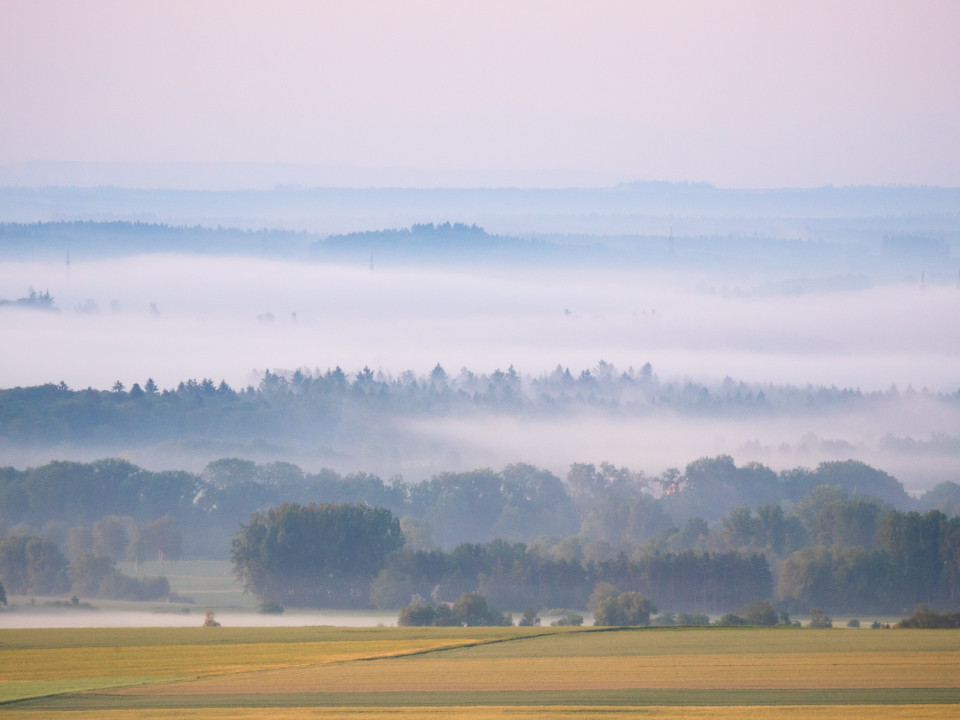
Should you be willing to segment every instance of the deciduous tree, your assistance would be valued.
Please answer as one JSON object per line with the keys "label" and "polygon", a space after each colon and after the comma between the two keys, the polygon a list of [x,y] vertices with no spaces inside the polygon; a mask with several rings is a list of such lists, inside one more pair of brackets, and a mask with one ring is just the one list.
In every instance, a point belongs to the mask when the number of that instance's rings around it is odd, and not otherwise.
{"label": "deciduous tree", "polygon": [[386,509],[354,505],[312,504],[305,506],[290,503],[254,514],[248,525],[243,525],[233,541],[232,559],[235,573],[247,589],[262,599],[287,606],[332,607],[367,605],[372,581],[384,566],[388,555],[401,547],[403,539],[398,520]]}

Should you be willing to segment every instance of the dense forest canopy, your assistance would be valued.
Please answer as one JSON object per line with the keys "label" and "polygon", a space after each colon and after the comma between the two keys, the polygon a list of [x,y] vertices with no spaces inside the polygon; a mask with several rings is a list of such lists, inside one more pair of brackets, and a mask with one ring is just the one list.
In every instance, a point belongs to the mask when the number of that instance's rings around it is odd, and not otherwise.
{"label": "dense forest canopy", "polygon": [[[112,560],[157,557],[225,557],[232,547],[240,576],[265,600],[311,605],[365,604],[400,608],[414,595],[454,602],[461,594],[478,591],[499,607],[583,607],[594,585],[605,581],[625,592],[639,592],[670,612],[729,612],[759,598],[774,598],[783,608],[840,611],[902,612],[919,602],[948,607],[960,597],[960,486],[949,482],[914,500],[891,475],[856,461],[822,463],[815,469],[796,468],[778,473],[756,463],[739,467],[727,456],[694,460],[683,469],[653,476],[610,464],[573,464],[564,479],[529,464],[442,474],[415,484],[363,474],[342,476],[329,469],[312,475],[291,464],[221,459],[197,474],[180,471],[151,472],[116,458],[85,463],[57,462],[31,469],[0,471],[0,530],[9,549],[7,565],[35,582],[0,576],[7,587],[67,587],[69,557],[76,576],[95,571],[112,578]],[[298,581],[288,588],[284,580],[254,569],[264,556],[249,533],[267,539],[302,509],[346,504],[362,515],[376,509],[389,538],[362,564],[346,563],[347,581],[324,589]],[[33,570],[15,553],[30,541],[47,564]],[[284,544],[295,555],[315,542]],[[321,543],[334,547],[346,537]],[[275,568],[298,567],[294,560]]]}

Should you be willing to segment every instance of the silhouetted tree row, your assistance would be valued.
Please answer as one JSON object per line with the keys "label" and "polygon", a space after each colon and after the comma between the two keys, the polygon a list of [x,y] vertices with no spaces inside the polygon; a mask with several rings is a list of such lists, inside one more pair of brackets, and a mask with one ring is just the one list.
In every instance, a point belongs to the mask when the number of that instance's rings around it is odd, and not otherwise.
{"label": "silhouetted tree row", "polygon": [[488,605],[486,599],[478,593],[465,593],[453,603],[439,603],[435,605],[427,602],[423,598],[415,597],[409,605],[401,609],[398,621],[398,626],[508,626],[513,624],[512,616]]}
{"label": "silhouetted tree row", "polygon": [[[474,412],[545,413],[555,414],[595,408],[642,414],[667,410],[696,415],[764,415],[838,407],[866,411],[902,397],[896,389],[874,393],[835,388],[752,385],[727,379],[716,385],[687,382],[660,382],[650,365],[622,370],[602,360],[596,367],[575,373],[559,365],[554,372],[537,377],[522,376],[513,366],[481,375],[463,368],[454,376],[438,365],[425,377],[407,371],[396,377],[365,367],[352,375],[340,370],[265,371],[258,386],[236,389],[211,379],[181,381],[176,387],[160,390],[152,378],[127,384],[119,379],[110,390],[72,390],[63,383],[0,390],[0,443],[80,443],[137,442],[153,444],[171,440],[220,440],[241,441],[309,438],[314,443],[354,437],[366,427],[382,427],[386,418],[431,417]],[[925,441],[890,437],[883,441],[890,447],[908,446],[909,452],[955,451],[960,438],[946,436]],[[924,394],[930,402],[952,404],[960,403],[960,394]]]}
{"label": "silhouetted tree row", "polygon": [[736,553],[668,553],[630,558],[623,554],[609,560],[587,564],[552,558],[537,547],[497,540],[490,543],[461,545],[448,552],[404,549],[388,558],[385,566],[372,584],[371,601],[376,607],[391,608],[402,606],[415,596],[430,597],[438,601],[452,602],[463,593],[478,592],[499,607],[585,608],[597,583],[606,583],[626,591],[640,593],[662,606],[681,611],[714,612],[740,607],[757,598],[770,598],[773,593],[772,577],[765,558],[760,555],[742,556]]}

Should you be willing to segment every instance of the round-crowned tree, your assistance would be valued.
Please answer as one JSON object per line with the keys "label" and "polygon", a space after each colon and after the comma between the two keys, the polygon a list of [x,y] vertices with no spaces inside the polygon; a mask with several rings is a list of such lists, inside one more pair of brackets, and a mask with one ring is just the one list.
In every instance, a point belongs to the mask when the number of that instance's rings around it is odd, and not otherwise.
{"label": "round-crowned tree", "polygon": [[289,607],[355,607],[368,605],[371,582],[384,566],[387,555],[403,546],[403,538],[398,520],[386,509],[357,505],[319,504],[302,505],[290,503],[253,514],[249,525],[242,525],[232,544],[232,559],[235,574],[247,589],[264,601],[273,602]]}
{"label": "round-crowned tree", "polygon": [[650,624],[650,616],[657,612],[657,607],[647,598],[638,592],[626,592],[606,597],[600,604],[595,613],[595,626],[646,626]]}

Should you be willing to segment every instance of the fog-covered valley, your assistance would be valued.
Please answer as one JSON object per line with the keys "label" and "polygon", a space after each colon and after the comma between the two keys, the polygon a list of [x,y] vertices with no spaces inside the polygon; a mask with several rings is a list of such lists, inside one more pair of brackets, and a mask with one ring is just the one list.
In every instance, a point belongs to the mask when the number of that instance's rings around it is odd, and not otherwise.
{"label": "fog-covered valley", "polygon": [[[401,400],[353,402],[294,426],[272,421],[231,435],[222,429],[137,437],[104,429],[98,436],[30,434],[8,420],[2,446],[6,463],[22,466],[55,460],[121,456],[155,469],[198,469],[218,457],[238,455],[266,462],[284,458],[313,471],[325,466],[418,480],[437,472],[528,461],[562,474],[571,463],[609,461],[657,473],[703,455],[730,454],[739,462],[760,461],[778,469],[852,457],[883,467],[916,492],[957,476],[960,465],[957,357],[960,353],[957,228],[949,191],[930,189],[847,189],[750,194],[696,186],[640,186],[610,191],[314,191],[217,194],[68,189],[0,192],[6,204],[23,203],[12,219],[47,223],[3,226],[0,255],[0,300],[28,299],[30,290],[49,294],[49,307],[12,303],[0,307],[5,346],[0,365],[5,388],[63,383],[72,390],[142,387],[150,377],[161,391],[206,378],[236,390],[261,389],[266,371],[291,384],[295,373],[319,379],[339,367],[353,386],[367,368],[382,391],[396,396],[425,385],[436,365],[445,371],[443,387],[457,401],[405,408]],[[411,201],[415,212],[458,212],[409,227],[376,224],[378,202],[392,220],[407,220],[400,197]],[[259,208],[276,224],[259,230],[229,230],[230,212]],[[354,235],[322,234],[320,218],[346,210],[370,212],[361,225],[326,224],[327,231],[350,230]],[[128,224],[138,217],[203,220],[205,227]],[[519,402],[506,402],[489,387],[507,373]],[[112,204],[121,222],[76,224]],[[622,234],[624,219],[635,216],[660,232]],[[315,218],[293,232],[277,220],[285,212]],[[524,233],[520,216],[544,218],[540,233]],[[464,224],[478,219],[493,222],[493,229]],[[206,201],[210,216],[189,215]],[[577,232],[557,233],[567,219]]]}

